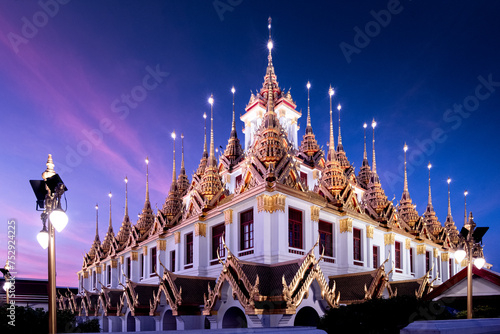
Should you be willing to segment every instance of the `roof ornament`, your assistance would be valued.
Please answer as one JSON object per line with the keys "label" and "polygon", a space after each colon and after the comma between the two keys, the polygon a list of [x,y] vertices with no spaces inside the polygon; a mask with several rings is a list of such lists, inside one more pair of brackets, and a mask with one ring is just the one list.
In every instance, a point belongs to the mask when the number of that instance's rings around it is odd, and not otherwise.
{"label": "roof ornament", "polygon": [[176,172],[175,155],[175,142],[176,136],[175,130],[174,130],[171,135],[172,139],[173,137],[173,164],[172,181],[172,186],[170,187],[174,187],[176,183]]}
{"label": "roof ornament", "polygon": [[150,202],[149,191],[149,170],[148,168],[149,164],[149,160],[147,156],[145,160],[146,166],[146,203],[148,203]]}
{"label": "roof ornament", "polygon": [[308,95],[307,100],[307,108],[308,112],[307,117],[307,127],[311,127],[310,107],[310,89],[311,85],[309,81],[308,81],[306,86],[307,88]]}
{"label": "roof ornament", "polygon": [[334,94],[335,93],[333,87],[332,89],[331,84],[329,89],[330,109],[330,128],[329,147],[329,151],[328,156],[332,158],[334,157],[335,153],[333,132],[332,107],[332,97]]}
{"label": "roof ornament", "polygon": [[370,180],[371,171],[367,156],[366,139],[366,133],[367,123],[363,123],[364,133],[364,149],[362,165],[360,169],[360,171],[358,175],[358,180],[361,185],[366,189],[368,185]]}
{"label": "roof ornament", "polygon": [[375,137],[374,132],[375,134],[375,128],[377,124],[377,122],[373,119],[371,124],[373,131],[372,148],[372,157],[373,173],[377,174],[376,167],[376,163],[375,146]]}
{"label": "roof ornament", "polygon": [[128,217],[128,180],[127,175],[124,180],[125,184],[125,216]]}
{"label": "roof ornament", "polygon": [[341,104],[339,103],[337,107],[338,113],[339,132],[338,139],[338,147],[341,148],[342,146],[341,128],[341,116],[340,118],[341,112],[340,114],[341,108]]}
{"label": "roof ornament", "polygon": [[464,192],[464,228],[465,226],[468,230],[467,217],[466,200],[468,193],[468,192],[466,189]]}

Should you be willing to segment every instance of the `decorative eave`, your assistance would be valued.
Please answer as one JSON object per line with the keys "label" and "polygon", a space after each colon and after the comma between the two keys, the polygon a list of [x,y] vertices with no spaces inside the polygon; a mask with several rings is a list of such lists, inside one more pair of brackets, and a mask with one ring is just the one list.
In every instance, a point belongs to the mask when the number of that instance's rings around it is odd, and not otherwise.
{"label": "decorative eave", "polygon": [[98,302],[100,293],[96,292],[91,292],[87,290],[84,288],[83,296],[82,301],[80,312],[80,316],[82,312],[82,308],[83,310],[87,316],[98,316],[100,315],[99,310],[99,304]]}
{"label": "decorative eave", "polygon": [[[159,286],[158,284],[144,284],[138,283],[128,280],[126,284],[124,294],[127,301],[128,306],[131,312],[132,316],[145,315],[149,315],[151,304],[155,297],[158,292]],[[140,292],[136,290],[147,290]]]}

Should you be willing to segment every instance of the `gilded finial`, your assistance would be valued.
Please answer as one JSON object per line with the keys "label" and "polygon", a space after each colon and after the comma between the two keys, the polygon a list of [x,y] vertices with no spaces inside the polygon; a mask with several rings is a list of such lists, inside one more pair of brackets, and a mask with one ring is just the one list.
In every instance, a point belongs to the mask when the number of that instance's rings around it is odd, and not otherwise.
{"label": "gilded finial", "polygon": [[232,131],[233,131],[237,130],[235,128],[235,90],[234,85],[231,89],[231,90],[233,97],[232,105],[233,109],[232,116]]}
{"label": "gilded finial", "polygon": [[367,123],[365,123],[363,124],[364,132],[364,154],[363,156],[364,160],[367,160],[367,156],[366,141],[366,133]]}
{"label": "gilded finial", "polygon": [[206,124],[206,120],[207,116],[205,112],[203,115],[204,121],[205,119],[204,132],[204,149],[203,156],[207,155],[208,157],[207,150],[207,137],[206,128],[207,128]]}
{"label": "gilded finial", "polygon": [[332,102],[332,97],[334,94],[334,89],[333,89],[330,84],[329,92],[330,104],[330,135],[329,142],[330,140],[329,147],[329,156],[331,156],[333,158],[335,154],[334,142],[333,131],[333,121]]}
{"label": "gilded finial", "polygon": [[127,175],[124,180],[125,184],[125,213],[125,217],[128,217],[128,180]]}
{"label": "gilded finial", "polygon": [[96,211],[96,229],[95,240],[99,240],[98,227],[98,206],[97,202],[95,207]]}
{"label": "gilded finial", "polygon": [[149,160],[147,156],[145,160],[146,166],[146,202],[148,202],[150,201],[149,192],[149,170],[148,168],[149,164]]}
{"label": "gilded finial", "polygon": [[338,112],[338,121],[339,127],[338,144],[339,148],[342,147],[342,143],[341,130],[341,119],[340,114],[341,108],[341,104],[338,104],[337,108]]}
{"label": "gilded finial", "polygon": [[172,180],[172,186],[176,181],[176,174],[175,157],[175,142],[176,136],[175,130],[174,130],[171,135],[172,139],[173,137],[173,163]]}
{"label": "gilded finial", "polygon": [[183,142],[184,136],[182,132],[181,135],[181,157],[182,155],[181,160],[181,170],[185,169],[184,158],[184,149]]}
{"label": "gilded finial", "polygon": [[374,132],[375,134],[375,128],[377,124],[377,122],[373,119],[371,124],[372,126],[373,132],[372,147],[373,153],[372,151],[373,157],[372,155],[373,163],[372,161],[373,169],[373,173],[376,173],[376,163],[375,146],[375,137]]}
{"label": "gilded finial", "polygon": [[308,95],[308,100],[307,98],[308,104],[308,109],[307,122],[307,126],[311,126],[310,108],[310,89],[311,85],[309,81],[308,80],[306,87],[307,87]]}
{"label": "gilded finial", "polygon": [[112,213],[111,208],[112,204],[111,201],[112,195],[111,190],[108,195],[109,197],[109,226],[111,229],[112,225]]}
{"label": "gilded finial", "polygon": [[429,178],[428,176],[429,182],[428,188],[429,186],[428,193],[428,205],[432,205],[431,188],[431,180],[430,171],[432,167],[432,165],[429,161],[427,168],[428,166],[429,174]]}
{"label": "gilded finial", "polygon": [[208,100],[208,101],[211,106],[211,123],[210,142],[210,163],[214,163],[212,162],[215,161],[214,137],[213,124],[213,102],[214,104],[213,93]]}
{"label": "gilded finial", "polygon": [[467,221],[467,213],[466,204],[466,200],[468,193],[468,192],[466,189],[464,192],[464,227],[467,227],[468,226]]}
{"label": "gilded finial", "polygon": [[450,188],[451,178],[449,178],[447,179],[448,189],[448,216],[451,216],[451,207],[450,192]]}
{"label": "gilded finial", "polygon": [[408,147],[406,143],[405,143],[403,148],[404,152],[404,192],[408,192],[408,188],[407,173],[407,164],[406,153],[408,149]]}

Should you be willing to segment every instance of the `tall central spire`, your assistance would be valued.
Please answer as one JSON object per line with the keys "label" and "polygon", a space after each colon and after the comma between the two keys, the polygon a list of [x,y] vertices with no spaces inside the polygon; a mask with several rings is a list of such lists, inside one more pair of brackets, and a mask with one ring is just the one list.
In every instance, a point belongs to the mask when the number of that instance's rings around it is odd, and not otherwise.
{"label": "tall central spire", "polygon": [[428,168],[429,172],[428,181],[428,204],[431,208],[432,206],[431,187],[431,178],[430,171],[432,167],[431,163],[429,161]]}
{"label": "tall central spire", "polygon": [[405,142],[404,149],[404,192],[408,192],[408,188],[407,173],[407,166],[406,153],[408,149],[408,147]]}
{"label": "tall central spire", "polygon": [[214,138],[213,119],[213,105],[214,101],[213,99],[213,95],[211,95],[210,99],[209,97],[209,102],[211,106],[211,123],[210,142],[210,148],[209,163],[211,163],[214,165],[216,165],[215,155],[214,142]]}

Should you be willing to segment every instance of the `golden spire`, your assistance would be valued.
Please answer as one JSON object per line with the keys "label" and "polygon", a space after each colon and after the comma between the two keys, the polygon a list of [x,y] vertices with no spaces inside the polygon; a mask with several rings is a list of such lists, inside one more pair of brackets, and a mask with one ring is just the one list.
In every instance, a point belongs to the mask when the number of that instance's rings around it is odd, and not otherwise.
{"label": "golden spire", "polygon": [[150,199],[149,194],[149,170],[148,168],[149,164],[149,160],[147,156],[145,160],[146,166],[146,203],[149,203]]}
{"label": "golden spire", "polygon": [[96,211],[96,228],[95,241],[100,243],[98,231],[98,206],[97,202],[95,207]]}
{"label": "golden spire", "polygon": [[335,150],[333,132],[332,103],[332,96],[334,95],[334,91],[330,85],[329,91],[330,103],[330,131],[329,146],[329,150],[328,157],[336,155],[335,154]]}
{"label": "golden spire", "polygon": [[230,136],[228,143],[224,152],[224,156],[226,157],[230,164],[229,168],[230,170],[233,165],[243,154],[243,150],[240,143],[239,139],[237,137],[237,133],[235,123],[235,90],[234,85],[231,90],[233,97],[233,101],[232,106],[233,104],[232,119],[232,126]]}
{"label": "golden spire", "polygon": [[330,85],[329,91],[330,101],[330,130],[329,147],[327,159],[323,172],[321,176],[321,183],[330,193],[336,197],[338,197],[341,191],[345,188],[347,180],[339,163],[335,152],[333,132],[333,120],[332,105],[331,101],[334,94],[334,91]]}
{"label": "golden spire", "polygon": [[138,227],[141,235],[144,235],[149,229],[152,225],[154,221],[154,217],[150,202],[149,195],[149,161],[148,156],[145,161],[146,163],[146,200],[142,212],[139,216],[139,219],[137,223],[137,227]]}
{"label": "golden spire", "polygon": [[205,156],[205,154],[208,158],[207,147],[207,134],[206,130],[207,126],[206,121],[207,116],[205,112],[203,115],[204,121],[205,119],[204,128],[204,147],[203,156]]}
{"label": "golden spire", "polygon": [[337,150],[337,158],[341,167],[345,171],[350,168],[350,164],[348,160],[342,144],[340,116],[341,105],[339,104],[338,103],[337,109],[339,114],[338,116],[339,128],[339,132]]}
{"label": "golden spire", "polygon": [[465,226],[468,230],[469,229],[469,225],[467,223],[467,213],[466,204],[466,200],[468,193],[468,192],[466,189],[464,192],[464,228]]}
{"label": "golden spire", "polygon": [[[307,124],[303,138],[300,147],[300,152],[303,152],[307,157],[311,157],[315,155],[320,149],[319,145],[318,145],[314,135],[311,123],[310,110],[310,89],[311,85],[309,81],[308,81],[306,86],[308,91],[308,109]],[[307,160],[311,163],[315,163],[312,160]]]}
{"label": "golden spire", "polygon": [[311,85],[309,81],[308,81],[306,86],[307,88],[308,95],[307,100],[307,109],[308,111],[307,118],[306,133],[309,126],[310,128],[311,126],[310,109],[310,89]]}
{"label": "golden spire", "polygon": [[454,223],[451,211],[451,203],[450,188],[451,178],[447,178],[448,188],[448,212],[447,217],[445,223],[445,227],[447,231],[451,241],[456,244],[456,242],[457,244],[459,239],[458,235],[459,233]]}
{"label": "golden spire", "polygon": [[172,186],[174,186],[176,182],[176,172],[175,155],[175,143],[176,135],[175,130],[174,130],[171,135],[173,139],[173,164],[172,181]]}
{"label": "golden spire", "polygon": [[175,160],[175,142],[176,136],[175,131],[171,135],[173,139],[173,171],[172,182],[169,193],[161,210],[161,212],[167,219],[169,223],[175,218],[180,211],[182,206],[182,201],[179,196],[176,179]]}
{"label": "golden spire", "polygon": [[186,174],[184,162],[184,147],[183,142],[184,136],[185,135],[181,134],[182,155],[181,164],[181,168],[177,181],[177,186],[180,198],[181,197],[182,197],[186,194],[189,187],[189,180]]}
{"label": "golden spire", "polygon": [[358,180],[361,186],[366,189],[370,181],[371,171],[367,156],[366,139],[366,133],[367,123],[363,123],[364,133],[364,149],[362,165],[360,169],[360,171],[358,175]]}
{"label": "golden spire", "polygon": [[214,138],[213,119],[213,102],[214,104],[213,93],[208,100],[211,106],[211,123],[210,142],[210,147],[209,164],[211,163],[215,165],[216,165],[215,155],[214,142]]}
{"label": "golden spire", "polygon": [[124,246],[128,239],[130,232],[131,227],[131,223],[128,212],[128,179],[126,176],[124,180],[125,184],[125,212],[123,220],[119,230],[116,236],[119,246],[118,244],[118,249],[121,250]]}
{"label": "golden spire", "polygon": [[372,160],[372,165],[373,173],[377,173],[376,169],[376,165],[375,148],[375,136],[374,134],[375,128],[377,124],[373,118],[371,125],[372,125],[373,133],[372,147],[373,153]]}
{"label": "golden spire", "polygon": [[92,245],[88,254],[91,260],[94,260],[97,254],[98,254],[98,250],[101,244],[100,242],[98,230],[98,205],[97,203],[95,207],[96,211],[96,233],[94,241]]}
{"label": "golden spire", "polygon": [[429,162],[428,166],[427,166],[429,170],[429,183],[428,204],[426,210],[424,214],[424,226],[428,227],[429,232],[435,236],[439,235],[441,231],[442,227],[439,221],[433,208],[432,202],[431,191],[431,184],[430,171],[432,167],[431,163]]}
{"label": "golden spire", "polygon": [[102,246],[103,253],[106,254],[109,250],[111,246],[112,239],[114,238],[114,234],[112,226],[111,201],[112,195],[111,190],[108,195],[109,197],[109,223],[108,230],[107,232],[104,240]]}
{"label": "golden spire", "polygon": [[222,184],[220,176],[218,172],[217,163],[214,152],[215,151],[214,146],[213,111],[213,106],[214,100],[212,94],[208,101],[211,106],[211,131],[210,154],[209,159],[207,167],[206,167],[199,186],[201,191],[200,192],[205,199],[209,202],[222,188]]}
{"label": "golden spire", "polygon": [[204,130],[204,149],[196,174],[201,177],[206,167],[207,163],[208,156],[207,147],[206,121],[207,116],[205,112],[203,115],[204,121],[205,119]]}
{"label": "golden spire", "polygon": [[404,149],[404,188],[403,192],[402,197],[399,203],[398,211],[401,218],[410,228],[414,228],[415,224],[419,218],[418,212],[416,211],[415,206],[412,202],[409,192],[408,187],[407,177],[406,160],[406,154],[408,147],[405,142]]}
{"label": "golden spire", "polygon": [[407,173],[407,164],[406,153],[408,149],[408,147],[405,142],[404,147],[404,192],[408,192],[408,188]]}

